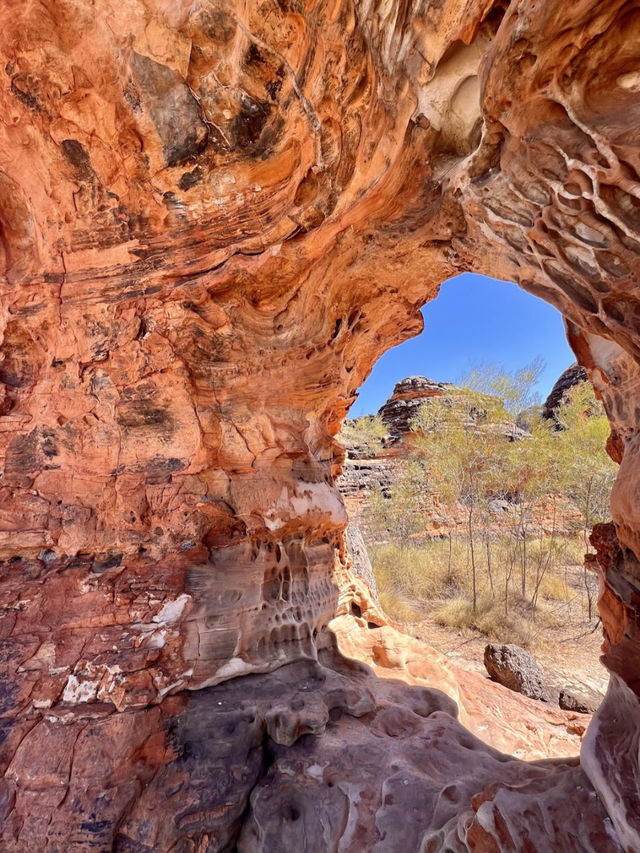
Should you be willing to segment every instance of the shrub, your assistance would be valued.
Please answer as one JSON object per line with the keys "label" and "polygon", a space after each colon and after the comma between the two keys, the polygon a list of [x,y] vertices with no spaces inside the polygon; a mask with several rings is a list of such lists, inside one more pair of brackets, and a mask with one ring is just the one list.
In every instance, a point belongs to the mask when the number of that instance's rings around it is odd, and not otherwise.
{"label": "shrub", "polygon": [[456,598],[449,601],[436,611],[434,615],[434,621],[444,627],[462,629],[475,629],[489,638],[504,642],[511,642],[526,647],[531,642],[533,634],[533,628],[529,620],[519,614],[505,616],[504,611],[497,603],[488,598],[479,599],[475,614],[471,600],[464,598]]}
{"label": "shrub", "polygon": [[385,612],[390,618],[399,623],[412,623],[420,621],[424,618],[424,611],[418,607],[409,602],[401,596],[388,591],[382,591],[379,596],[380,604]]}
{"label": "shrub", "polygon": [[550,600],[561,601],[567,601],[571,599],[571,594],[564,580],[556,575],[547,573],[541,580],[539,592],[540,597]]}

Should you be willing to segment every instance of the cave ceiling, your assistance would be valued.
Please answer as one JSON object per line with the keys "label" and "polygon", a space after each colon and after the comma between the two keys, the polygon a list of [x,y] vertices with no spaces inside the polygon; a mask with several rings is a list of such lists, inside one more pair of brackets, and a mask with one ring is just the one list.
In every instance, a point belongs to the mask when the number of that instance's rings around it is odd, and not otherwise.
{"label": "cave ceiling", "polygon": [[[640,440],[640,9],[636,2],[583,0],[248,0],[236,3],[207,0],[6,0],[0,6],[0,639],[0,816],[3,850],[231,851],[595,851],[640,851],[638,747],[640,727]],[[501,754],[475,737],[469,702],[442,674],[409,678],[414,687],[384,680],[340,654],[356,624],[347,602],[359,595],[361,613],[376,606],[351,576],[342,537],[347,518],[335,486],[343,454],[334,436],[377,356],[421,329],[420,306],[437,295],[440,282],[467,269],[511,281],[553,304],[566,316],[568,339],[604,402],[612,427],[609,451],[622,464],[612,498],[612,524],[596,530],[605,662],[612,675],[608,696],[582,742],[581,757],[533,764]],[[377,659],[402,679],[414,648],[381,622]],[[517,749],[501,732],[493,717],[500,749]]]}

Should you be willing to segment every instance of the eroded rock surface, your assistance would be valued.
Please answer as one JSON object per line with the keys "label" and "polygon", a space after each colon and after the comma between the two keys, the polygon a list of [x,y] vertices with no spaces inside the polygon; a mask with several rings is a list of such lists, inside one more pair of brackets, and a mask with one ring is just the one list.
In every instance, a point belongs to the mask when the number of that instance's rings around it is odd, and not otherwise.
{"label": "eroded rock surface", "polygon": [[449,398],[455,390],[451,385],[434,381],[422,376],[411,376],[399,382],[394,386],[392,395],[383,405],[378,413],[392,438],[396,440],[407,435],[411,430],[411,421],[417,414],[420,408],[432,398]]}
{"label": "eroded rock surface", "polygon": [[573,388],[588,380],[587,371],[576,363],[565,370],[554,384],[552,389],[545,401],[543,405],[543,411],[544,417],[557,420],[559,414],[559,410]]}
{"label": "eroded rock surface", "polygon": [[[133,0],[31,0],[0,6],[0,306],[0,557],[3,849],[225,850],[237,842],[241,849],[320,849],[321,832],[344,848],[504,850],[638,850],[638,734],[640,573],[638,251],[639,14],[634,3],[550,0],[326,3]],[[292,689],[266,673],[328,653],[338,593],[354,591],[341,536],[347,520],[334,484],[342,456],[333,436],[376,356],[421,328],[419,306],[436,295],[440,281],[467,268],[504,277],[548,299],[567,315],[570,341],[604,402],[614,429],[609,449],[622,464],[612,500],[614,526],[598,535],[606,661],[615,677],[576,764],[527,765],[500,757],[464,734],[448,701],[428,699],[419,713],[411,689],[371,683],[372,707],[360,705],[360,677],[333,659],[310,718],[294,716],[266,750],[268,695],[298,703],[305,676],[295,671]],[[285,811],[290,773],[298,768],[305,783]],[[334,765],[348,787],[324,790]],[[227,696],[235,703],[231,717],[218,716]]]}
{"label": "eroded rock surface", "polygon": [[373,569],[361,531],[356,525],[349,524],[345,531],[345,543],[350,563],[350,569],[351,573],[365,582],[373,598],[377,601],[378,595],[376,581]]}
{"label": "eroded rock surface", "polygon": [[544,674],[533,656],[520,647],[514,644],[488,644],[484,651],[484,661],[485,667],[490,677],[507,688],[533,699],[542,699],[545,694]]}

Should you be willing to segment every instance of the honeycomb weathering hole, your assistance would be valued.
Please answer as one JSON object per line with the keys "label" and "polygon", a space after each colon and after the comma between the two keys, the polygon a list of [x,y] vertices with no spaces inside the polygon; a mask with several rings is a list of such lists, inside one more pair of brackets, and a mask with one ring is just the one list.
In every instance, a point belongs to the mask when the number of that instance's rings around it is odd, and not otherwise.
{"label": "honeycomb weathering hole", "polygon": [[[624,2],[534,3],[443,3],[409,8],[375,3],[223,5],[61,0],[53,6],[4,4],[0,12],[2,66],[0,172],[1,297],[0,452],[1,815],[2,849],[225,850],[499,850],[615,851],[638,849],[638,568],[640,512],[637,506],[638,266],[636,86],[638,16]],[[416,687],[381,678],[340,654],[327,623],[359,593],[346,568],[343,534],[347,519],[334,485],[342,454],[334,437],[359,385],[380,353],[419,329],[418,310],[447,278],[466,268],[513,281],[556,305],[568,319],[570,342],[607,406],[621,471],[612,496],[613,525],[597,534],[606,661],[612,676],[609,692],[576,760],[529,764],[490,748],[465,731],[464,707],[433,686],[410,645],[396,643],[388,626],[368,631],[385,661],[407,667]],[[526,719],[526,703],[504,718],[507,752],[509,719]],[[350,615],[340,642],[349,644]]]}

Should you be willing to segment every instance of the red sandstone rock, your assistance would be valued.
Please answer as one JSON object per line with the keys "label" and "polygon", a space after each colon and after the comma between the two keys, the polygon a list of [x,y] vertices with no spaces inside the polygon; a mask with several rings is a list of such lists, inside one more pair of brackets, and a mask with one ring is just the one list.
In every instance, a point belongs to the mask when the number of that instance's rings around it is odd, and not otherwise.
{"label": "red sandstone rock", "polygon": [[[163,0],[29,0],[0,7],[0,332],[0,559],[2,661],[1,824],[3,850],[225,850],[414,850],[636,850],[640,845],[637,778],[640,512],[638,422],[638,11],[626,2],[531,0],[422,3],[167,2]],[[569,317],[569,338],[612,418],[621,470],[611,502],[620,555],[602,572],[607,664],[617,674],[582,748],[582,762],[527,764],[498,754],[463,730],[447,697],[374,678],[330,653],[338,580],[349,590],[341,535],[347,518],[334,486],[342,453],[332,438],[377,355],[420,329],[419,306],[436,294],[441,281],[465,268],[503,276],[550,300]]]}

